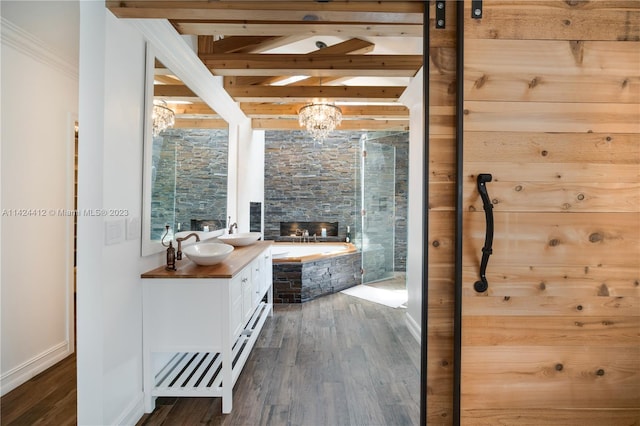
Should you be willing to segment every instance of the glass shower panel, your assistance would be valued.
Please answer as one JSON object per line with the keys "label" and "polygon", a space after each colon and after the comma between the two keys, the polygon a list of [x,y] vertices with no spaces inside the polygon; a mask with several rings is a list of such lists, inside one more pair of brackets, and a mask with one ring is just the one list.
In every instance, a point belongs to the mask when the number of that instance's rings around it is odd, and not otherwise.
{"label": "glass shower panel", "polygon": [[364,135],[361,139],[361,171],[360,188],[361,222],[358,227],[359,235],[355,236],[362,253],[363,283],[378,281],[394,277],[395,212],[395,147],[370,140]]}

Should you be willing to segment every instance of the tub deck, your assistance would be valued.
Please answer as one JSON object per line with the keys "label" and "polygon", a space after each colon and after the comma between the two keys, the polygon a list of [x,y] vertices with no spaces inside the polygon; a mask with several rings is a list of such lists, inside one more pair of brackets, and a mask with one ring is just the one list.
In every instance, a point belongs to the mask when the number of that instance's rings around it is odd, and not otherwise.
{"label": "tub deck", "polygon": [[283,243],[277,242],[272,245],[272,253],[273,263],[297,263],[318,260],[347,254],[357,252],[357,249],[353,243],[335,242]]}

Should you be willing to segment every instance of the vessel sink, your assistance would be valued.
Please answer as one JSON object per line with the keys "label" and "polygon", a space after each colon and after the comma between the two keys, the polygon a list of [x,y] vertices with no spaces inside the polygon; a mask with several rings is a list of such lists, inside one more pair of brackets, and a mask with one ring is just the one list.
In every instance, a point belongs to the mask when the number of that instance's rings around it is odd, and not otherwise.
{"label": "vessel sink", "polygon": [[246,246],[254,243],[260,239],[262,235],[260,232],[246,232],[244,233],[226,234],[218,237],[219,240],[231,245],[236,246]]}
{"label": "vessel sink", "polygon": [[198,265],[208,266],[217,264],[223,261],[234,249],[232,245],[221,243],[208,242],[204,243],[197,243],[183,248],[183,253],[192,261]]}

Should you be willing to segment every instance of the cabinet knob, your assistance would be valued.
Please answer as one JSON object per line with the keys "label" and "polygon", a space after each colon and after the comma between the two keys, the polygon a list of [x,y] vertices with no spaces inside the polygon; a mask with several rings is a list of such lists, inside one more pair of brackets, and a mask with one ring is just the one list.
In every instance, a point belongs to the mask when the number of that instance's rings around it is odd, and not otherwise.
{"label": "cabinet knob", "polygon": [[242,280],[241,280],[243,283],[248,281],[248,278],[244,277],[246,278],[242,278]]}

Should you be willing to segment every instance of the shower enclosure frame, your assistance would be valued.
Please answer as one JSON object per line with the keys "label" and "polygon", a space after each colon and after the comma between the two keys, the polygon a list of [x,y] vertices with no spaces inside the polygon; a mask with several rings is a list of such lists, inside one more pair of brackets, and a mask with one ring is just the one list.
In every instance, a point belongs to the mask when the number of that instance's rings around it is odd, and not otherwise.
{"label": "shower enclosure frame", "polygon": [[357,224],[352,232],[353,243],[362,251],[362,283],[365,284],[393,278],[395,270],[395,244],[396,196],[395,192],[396,178],[396,148],[392,145],[378,143],[365,132],[360,138],[360,159],[356,177],[356,195],[357,205],[355,215]]}

